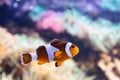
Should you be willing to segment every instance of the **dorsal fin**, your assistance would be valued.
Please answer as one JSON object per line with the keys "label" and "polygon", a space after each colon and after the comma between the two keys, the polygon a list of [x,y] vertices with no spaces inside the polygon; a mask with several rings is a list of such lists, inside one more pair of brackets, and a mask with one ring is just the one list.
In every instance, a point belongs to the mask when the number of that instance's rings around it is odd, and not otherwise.
{"label": "dorsal fin", "polygon": [[62,41],[58,39],[55,39],[51,41],[51,45],[57,48],[62,51],[65,51],[65,46],[67,42],[66,41]]}
{"label": "dorsal fin", "polygon": [[58,39],[54,39],[50,42],[52,46],[53,45],[54,45],[62,41]]}

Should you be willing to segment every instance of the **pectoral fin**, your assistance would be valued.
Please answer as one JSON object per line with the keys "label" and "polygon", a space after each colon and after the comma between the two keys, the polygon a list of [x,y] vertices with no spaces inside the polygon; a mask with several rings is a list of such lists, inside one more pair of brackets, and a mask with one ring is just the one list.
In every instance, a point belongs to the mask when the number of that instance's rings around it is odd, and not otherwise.
{"label": "pectoral fin", "polygon": [[62,41],[58,39],[53,39],[51,42],[51,44],[56,44]]}
{"label": "pectoral fin", "polygon": [[63,56],[62,55],[62,51],[59,50],[55,52],[54,55],[55,56],[54,60],[60,60]]}

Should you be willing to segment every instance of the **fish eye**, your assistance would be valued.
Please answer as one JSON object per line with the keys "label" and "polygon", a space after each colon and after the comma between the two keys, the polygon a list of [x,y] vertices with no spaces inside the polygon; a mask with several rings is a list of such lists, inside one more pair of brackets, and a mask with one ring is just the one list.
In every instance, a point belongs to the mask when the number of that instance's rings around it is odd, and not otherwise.
{"label": "fish eye", "polygon": [[76,46],[74,45],[70,46],[73,48]]}

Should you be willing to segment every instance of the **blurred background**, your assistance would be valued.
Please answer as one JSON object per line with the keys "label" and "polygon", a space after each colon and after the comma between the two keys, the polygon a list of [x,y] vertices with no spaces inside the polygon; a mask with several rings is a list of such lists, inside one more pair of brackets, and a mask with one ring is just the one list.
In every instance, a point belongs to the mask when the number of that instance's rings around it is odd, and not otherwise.
{"label": "blurred background", "polygon": [[[120,80],[120,0],[0,0],[0,80]],[[22,52],[35,52],[35,49],[39,46],[48,44],[51,40],[56,38],[69,41],[79,46],[81,52],[76,57],[70,60],[65,61],[63,65],[57,68],[54,66],[54,62],[48,63],[39,66],[36,62],[32,62],[32,63],[24,66],[19,63],[19,54]]]}

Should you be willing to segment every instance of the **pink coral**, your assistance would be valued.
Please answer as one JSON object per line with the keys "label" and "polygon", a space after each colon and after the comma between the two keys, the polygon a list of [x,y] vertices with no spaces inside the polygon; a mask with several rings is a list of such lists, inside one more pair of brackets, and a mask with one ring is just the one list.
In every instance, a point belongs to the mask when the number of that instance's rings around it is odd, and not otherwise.
{"label": "pink coral", "polygon": [[36,22],[36,26],[38,29],[42,29],[45,30],[50,29],[57,33],[60,33],[64,31],[62,30],[64,30],[62,26],[63,26],[63,22],[61,16],[61,14],[60,13],[56,13],[50,10],[48,11],[45,13],[44,13],[43,17]]}

